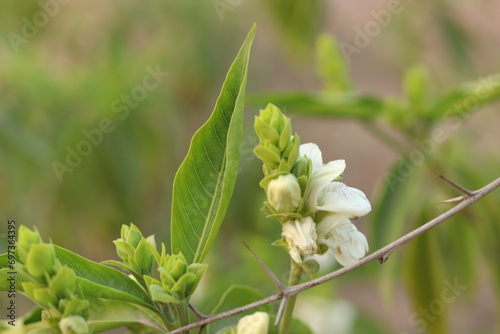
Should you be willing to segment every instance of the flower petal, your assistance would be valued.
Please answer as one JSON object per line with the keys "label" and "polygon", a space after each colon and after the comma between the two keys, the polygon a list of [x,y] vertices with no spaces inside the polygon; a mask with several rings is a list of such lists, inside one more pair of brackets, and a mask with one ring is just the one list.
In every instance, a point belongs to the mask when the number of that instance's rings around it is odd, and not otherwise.
{"label": "flower petal", "polygon": [[317,145],[313,143],[308,143],[300,145],[299,150],[300,157],[307,157],[312,163],[312,169],[313,171],[324,165],[323,164],[322,155],[321,151]]}
{"label": "flower petal", "polygon": [[312,174],[308,192],[307,197],[307,201],[308,205],[311,210],[318,210],[318,197],[331,182],[340,176],[344,171],[346,167],[345,160],[334,160],[323,166],[319,168]]}
{"label": "flower petal", "polygon": [[371,206],[365,194],[361,190],[347,186],[340,182],[332,182],[322,189],[322,193],[318,196],[316,209],[342,214],[347,218],[355,218],[366,215],[367,213],[371,211]]}
{"label": "flower petal", "polygon": [[360,232],[357,229],[348,219],[343,219],[335,225],[335,226],[328,234],[321,236],[320,241],[327,245],[332,250],[333,254],[339,263],[346,266],[356,263],[360,258],[364,257],[368,249],[368,243],[366,237]]}

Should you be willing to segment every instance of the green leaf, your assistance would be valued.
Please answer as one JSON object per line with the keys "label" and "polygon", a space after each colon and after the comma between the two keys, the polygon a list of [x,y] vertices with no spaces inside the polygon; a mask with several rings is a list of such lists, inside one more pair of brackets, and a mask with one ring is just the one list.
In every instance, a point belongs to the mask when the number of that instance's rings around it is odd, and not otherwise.
{"label": "green leaf", "polygon": [[102,286],[111,288],[132,296],[136,299],[149,306],[152,302],[148,295],[140,286],[137,282],[125,274],[113,268],[91,261],[76,254],[59,246],[54,245],[57,257],[62,264],[67,266],[74,270],[77,276]]}
{"label": "green leaf", "polygon": [[169,331],[158,314],[147,308],[136,304],[112,300],[97,300],[91,304],[90,315],[88,321],[88,325],[96,332],[102,332],[121,327],[128,326],[145,326],[154,330],[153,333],[164,333]]}
{"label": "green leaf", "polygon": [[215,238],[225,214],[233,192],[236,179],[241,148],[243,125],[244,98],[250,49],[255,35],[255,25],[250,31],[234,62],[229,70],[214,110],[210,118],[194,135],[189,150],[174,179],[172,208],[171,231],[172,253],[182,252],[189,263],[202,262]]}
{"label": "green leaf", "polygon": [[[267,296],[258,289],[246,285],[234,284],[224,293],[219,302],[214,308],[211,314],[215,314],[230,310],[265,298]],[[252,314],[257,311],[261,311],[269,313],[271,309],[270,305],[265,305],[256,309],[245,312],[235,316],[220,320],[209,325],[209,333],[216,333],[222,329],[236,324],[239,319],[245,315]]]}
{"label": "green leaf", "polygon": [[383,110],[383,104],[380,99],[369,96],[364,96],[351,93],[312,93],[292,92],[290,93],[275,93],[254,95],[247,98],[247,103],[258,107],[262,107],[270,103],[276,104],[279,108],[288,112],[312,116],[324,116],[344,118],[353,118],[365,121],[371,120],[379,116]]}
{"label": "green leaf", "polygon": [[129,293],[112,288],[105,285],[99,284],[83,278],[77,276],[76,283],[80,289],[83,294],[82,298],[89,300],[92,304],[96,300],[101,299],[114,300],[119,301],[128,302],[152,308],[152,302],[148,302],[138,298]]}

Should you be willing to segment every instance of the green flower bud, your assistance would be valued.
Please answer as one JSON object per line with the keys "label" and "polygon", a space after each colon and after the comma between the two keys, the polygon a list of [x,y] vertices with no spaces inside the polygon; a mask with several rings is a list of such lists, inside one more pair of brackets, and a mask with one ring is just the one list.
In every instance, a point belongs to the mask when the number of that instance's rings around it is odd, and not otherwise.
{"label": "green flower bud", "polygon": [[121,233],[121,239],[136,248],[143,237],[141,232],[140,231],[134,224],[130,224],[130,227],[125,225],[122,226]]}
{"label": "green flower bud", "polygon": [[279,144],[281,138],[280,134],[261,118],[260,119],[257,115],[255,118],[255,122],[254,127],[258,137],[262,140],[266,140],[270,142],[275,146]]}
{"label": "green flower bud", "polygon": [[154,284],[149,286],[149,289],[152,300],[155,301],[165,303],[180,303],[181,301],[180,299],[173,297],[170,293],[166,292],[164,288],[160,285]]}
{"label": "green flower bud", "polygon": [[73,269],[66,266],[62,266],[61,268],[53,278],[49,284],[49,289],[51,293],[59,298],[69,298],[72,292],[74,292],[76,287],[76,275]]}
{"label": "green flower bud", "polygon": [[150,246],[150,242],[143,238],[139,243],[135,251],[134,256],[134,261],[137,267],[137,271],[143,274],[150,274],[154,264],[155,259]]}
{"label": "green flower bud", "polygon": [[208,266],[207,264],[203,264],[195,263],[188,266],[188,273],[189,273],[195,274],[196,278],[193,282],[190,287],[187,291],[188,296],[192,295],[196,289],[204,274]]}
{"label": "green flower bud", "polygon": [[135,252],[135,248],[132,245],[125,241],[121,239],[118,239],[113,241],[116,247],[118,256],[122,259],[125,264],[130,265],[133,260]]}
{"label": "green flower bud", "polygon": [[69,316],[62,319],[61,320],[59,324],[59,328],[60,328],[63,334],[82,334],[89,333],[89,330],[87,322],[82,317],[78,316]]}
{"label": "green flower bud", "polygon": [[117,253],[125,265],[129,267],[131,271],[136,272],[142,275],[150,274],[156,258],[159,259],[158,253],[156,250],[156,244],[153,236],[148,237],[147,239],[143,237],[139,229],[133,224],[129,226],[123,225],[121,231],[121,238],[113,241],[117,249]]}
{"label": "green flower bud", "polygon": [[35,277],[43,278],[47,272],[50,276],[55,275],[61,266],[59,262],[56,258],[55,250],[52,244],[32,244],[29,251],[26,261],[25,265],[28,273]]}
{"label": "green flower bud", "polygon": [[32,244],[38,244],[42,243],[41,237],[38,231],[35,226],[33,231],[22,224],[19,229],[17,245],[18,246],[19,254],[22,260],[25,261],[28,253]]}
{"label": "green flower bud", "polygon": [[180,254],[167,255],[163,266],[170,274],[173,278],[174,280],[178,280],[186,271],[188,266],[185,258],[182,253],[178,253]]}

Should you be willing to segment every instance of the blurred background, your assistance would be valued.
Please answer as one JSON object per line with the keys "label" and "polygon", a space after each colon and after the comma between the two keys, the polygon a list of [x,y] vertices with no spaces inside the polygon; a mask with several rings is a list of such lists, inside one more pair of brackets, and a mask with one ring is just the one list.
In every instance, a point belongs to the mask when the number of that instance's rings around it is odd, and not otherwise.
{"label": "blurred background", "polygon": [[[266,296],[277,291],[241,243],[244,239],[275,272],[287,279],[288,254],[270,244],[281,236],[279,222],[266,218],[260,210],[265,195],[257,183],[262,178],[260,164],[251,151],[257,142],[252,129],[254,115],[269,102],[275,103],[293,119],[292,124],[304,142],[315,142],[322,148],[324,160],[346,159],[345,183],[364,191],[372,203],[373,213],[355,223],[366,234],[373,251],[451,207],[438,202],[460,194],[436,176],[442,174],[470,189],[478,189],[500,175],[498,98],[500,94],[498,26],[500,3],[492,0],[443,0],[431,2],[399,1],[239,0],[125,1],[42,0],[38,2],[2,1],[0,8],[0,216],[3,233],[9,219],[31,227],[36,225],[44,238],[96,261],[117,258],[112,240],[118,238],[121,225],[133,222],[147,235],[169,244],[171,189],[175,172],[186,154],[192,134],[209,118],[227,70],[254,21],[258,27],[251,57],[247,90],[248,102],[240,172],[232,203],[215,245],[206,261],[211,265],[195,302],[207,314],[227,288],[236,282],[261,288]],[[493,333],[499,329],[500,253],[500,191],[495,192],[391,256],[386,264],[373,263],[300,295],[296,314],[318,334],[347,333]],[[339,266],[326,259],[323,269],[326,273]]]}

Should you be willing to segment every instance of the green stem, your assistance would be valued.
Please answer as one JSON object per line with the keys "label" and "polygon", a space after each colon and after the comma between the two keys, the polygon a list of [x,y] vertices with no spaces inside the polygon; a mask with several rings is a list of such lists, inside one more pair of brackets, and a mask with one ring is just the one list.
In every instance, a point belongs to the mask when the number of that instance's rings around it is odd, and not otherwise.
{"label": "green stem", "polygon": [[[186,325],[190,324],[189,313],[189,309],[188,304],[187,302],[183,302],[179,304],[176,304],[175,308],[176,307],[179,318],[180,323],[180,327],[186,326]],[[185,332],[188,334],[190,333],[189,330]]]}
{"label": "green stem", "polygon": [[[293,295],[295,296],[290,297],[285,308],[280,324],[279,329],[279,334],[287,334],[289,333],[292,317],[297,295]],[[301,274],[303,269],[296,263],[291,258],[291,267],[288,285],[289,286],[297,285],[299,283]]]}

